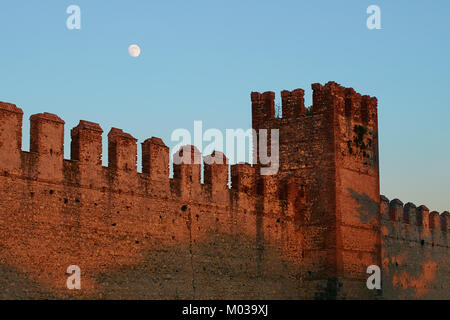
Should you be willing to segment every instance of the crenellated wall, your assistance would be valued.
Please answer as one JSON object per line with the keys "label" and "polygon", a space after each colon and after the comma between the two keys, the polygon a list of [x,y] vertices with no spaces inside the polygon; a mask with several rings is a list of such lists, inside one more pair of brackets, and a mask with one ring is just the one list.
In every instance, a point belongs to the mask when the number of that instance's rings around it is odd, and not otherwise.
{"label": "crenellated wall", "polygon": [[[142,143],[142,173],[137,172],[137,139],[120,129],[114,128],[108,133],[108,167],[102,166],[102,128],[96,123],[81,121],[71,132],[71,160],[64,159],[64,121],[55,115],[46,113],[31,116],[30,152],[21,151],[23,111],[13,105],[0,102],[0,272],[1,298],[133,298],[138,299],[247,298],[269,298],[292,299],[300,298],[302,271],[299,265],[298,235],[292,222],[293,204],[279,198],[276,177],[265,178],[260,195],[256,192],[257,171],[249,164],[231,165],[232,189],[228,187],[228,161],[224,154],[217,152],[203,158],[194,146],[184,146],[174,157],[180,161],[173,165],[174,177],[169,179],[169,149],[161,139],[152,137]],[[82,291],[69,291],[66,287],[66,268],[76,264],[82,269]],[[204,184],[200,182],[202,160],[204,164]]]}
{"label": "crenellated wall", "polygon": [[[169,178],[169,149],[161,139],[153,137],[142,142],[142,173],[137,172],[137,139],[120,129],[112,128],[108,134],[108,167],[102,166],[102,130],[99,124],[82,120],[71,132],[71,160],[64,159],[64,122],[56,115],[45,113],[30,116],[30,152],[21,151],[23,111],[14,105],[0,102],[0,276],[1,298],[228,299],[353,299],[449,297],[447,269],[449,214],[428,213],[428,209],[379,197],[377,100],[331,82],[325,85],[313,84],[313,106],[305,108],[303,89],[282,92],[283,118],[275,118],[274,92],[251,93],[253,129],[279,129],[280,169],[276,175],[260,175],[261,163],[229,165],[226,155],[217,151],[203,157],[194,146],[184,146],[174,155],[173,178]],[[366,288],[366,267],[373,264],[383,266],[383,291],[371,291]],[[67,268],[76,264],[82,269],[82,291],[70,291],[66,289]],[[204,184],[200,180],[203,161]],[[227,187],[231,173],[231,188]]]}
{"label": "crenellated wall", "polygon": [[383,297],[387,299],[450,299],[450,264],[448,235],[450,230],[450,212],[440,214],[436,211],[430,212],[426,206],[422,205],[418,207],[412,203],[403,204],[400,200],[396,199],[390,201],[385,197],[381,195],[382,239],[382,261],[383,271],[382,275]]}

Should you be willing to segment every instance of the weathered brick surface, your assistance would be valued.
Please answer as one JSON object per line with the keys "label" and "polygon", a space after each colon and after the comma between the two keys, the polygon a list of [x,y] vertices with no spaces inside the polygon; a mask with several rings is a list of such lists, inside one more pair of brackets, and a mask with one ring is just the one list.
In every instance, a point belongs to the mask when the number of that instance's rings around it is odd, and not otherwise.
{"label": "weathered brick surface", "polygon": [[[449,298],[448,241],[450,214],[429,213],[425,206],[404,205],[398,199],[390,202],[379,194],[377,100],[331,82],[325,85],[313,84],[313,107],[304,108],[304,90],[282,91],[283,118],[275,118],[274,92],[251,94],[254,129],[280,129],[280,170],[276,176],[260,176],[258,163],[232,165],[230,170],[232,186],[228,188],[228,161],[220,151],[203,158],[195,147],[185,146],[176,155],[180,161],[174,164],[174,178],[169,180],[169,150],[160,138],[151,138],[142,143],[142,173],[137,172],[137,140],[116,127],[108,133],[108,167],[101,166],[102,130],[98,124],[82,120],[71,132],[71,160],[63,159],[64,122],[58,116],[47,113],[31,116],[30,152],[21,151],[22,110],[11,104],[0,103],[0,282],[2,299],[40,298],[209,299],[298,299]],[[366,268],[373,264],[383,266],[383,292],[369,291],[366,286]],[[68,265],[78,265],[82,271],[82,291],[69,291],[66,287]],[[200,183],[202,161],[204,161],[204,184]]]}
{"label": "weathered brick surface", "polygon": [[387,299],[450,299],[449,243],[448,238],[449,229],[447,222],[450,214],[446,211],[440,215],[436,212],[430,213],[428,208],[424,206],[417,207],[411,203],[404,205],[398,198],[390,201],[385,197],[381,197],[382,235],[383,297]]}

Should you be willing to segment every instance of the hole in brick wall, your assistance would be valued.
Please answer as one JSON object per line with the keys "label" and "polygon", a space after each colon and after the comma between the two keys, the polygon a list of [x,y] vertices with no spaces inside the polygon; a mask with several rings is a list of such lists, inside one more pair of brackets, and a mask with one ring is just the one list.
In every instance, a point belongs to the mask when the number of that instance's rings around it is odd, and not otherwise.
{"label": "hole in brick wall", "polygon": [[49,194],[52,195],[54,194],[54,190],[49,190]]}
{"label": "hole in brick wall", "polygon": [[68,199],[64,199],[64,204],[67,204],[68,203]]}
{"label": "hole in brick wall", "polygon": [[424,246],[425,242],[424,240],[421,240],[421,245]]}
{"label": "hole in brick wall", "polygon": [[97,206],[97,203],[94,203],[94,206]]}
{"label": "hole in brick wall", "polygon": [[118,224],[115,223],[113,223],[112,226],[114,227]]}
{"label": "hole in brick wall", "polygon": [[30,192],[30,195],[33,199],[34,196],[34,192]]}
{"label": "hole in brick wall", "polygon": [[182,211],[186,211],[187,209],[187,205],[183,205],[181,208]]}
{"label": "hole in brick wall", "polygon": [[172,240],[175,240],[175,236],[172,236]]}
{"label": "hole in brick wall", "polygon": [[219,218],[216,218],[216,222],[219,222]]}
{"label": "hole in brick wall", "polygon": [[75,202],[80,203],[80,201],[77,197],[75,200]]}
{"label": "hole in brick wall", "polygon": [[196,218],[197,222],[199,218],[199,216],[200,215],[196,214]]}
{"label": "hole in brick wall", "polygon": [[139,244],[139,241],[137,240],[134,242],[137,244]]}
{"label": "hole in brick wall", "polygon": [[159,218],[162,219],[162,216],[160,214]]}
{"label": "hole in brick wall", "polygon": [[278,217],[277,222],[278,223],[280,223],[280,219]]}

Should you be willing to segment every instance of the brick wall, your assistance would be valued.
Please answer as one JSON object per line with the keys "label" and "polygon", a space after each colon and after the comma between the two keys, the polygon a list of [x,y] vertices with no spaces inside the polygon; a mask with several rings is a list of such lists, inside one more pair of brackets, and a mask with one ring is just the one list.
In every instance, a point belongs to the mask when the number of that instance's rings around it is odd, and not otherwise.
{"label": "brick wall", "polygon": [[[195,147],[185,146],[177,153],[173,179],[169,179],[169,150],[160,138],[151,138],[142,143],[142,173],[137,172],[137,140],[122,130],[114,128],[108,133],[108,167],[102,167],[102,128],[96,123],[81,121],[71,132],[71,160],[64,159],[64,122],[58,116],[46,113],[31,116],[30,152],[21,151],[23,111],[11,104],[0,103],[0,287],[0,298],[28,298],[223,299],[296,299],[309,298],[348,299],[448,297],[448,215],[426,214],[425,207],[399,206],[397,201],[389,203],[382,197],[380,212],[378,160],[377,100],[331,82],[325,85],[313,84],[313,106],[304,108],[304,90],[282,91],[282,118],[275,117],[273,92],[251,94],[254,129],[280,129],[280,170],[276,176],[260,176],[261,163],[231,165],[232,188],[228,188],[228,161],[223,153],[215,152],[203,159]],[[366,289],[366,267],[372,264],[383,266],[383,293]],[[82,273],[82,291],[68,291],[66,268],[78,264]],[[204,184],[200,181],[203,160]],[[216,164],[211,158],[223,160]]]}

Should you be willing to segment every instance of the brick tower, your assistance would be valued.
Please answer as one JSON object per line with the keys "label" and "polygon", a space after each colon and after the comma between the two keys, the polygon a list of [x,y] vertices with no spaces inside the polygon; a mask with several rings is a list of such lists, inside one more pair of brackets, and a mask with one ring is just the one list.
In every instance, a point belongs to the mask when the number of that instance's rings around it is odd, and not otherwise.
{"label": "brick tower", "polygon": [[329,82],[325,85],[313,84],[313,105],[307,109],[304,104],[304,90],[282,91],[282,118],[275,118],[274,92],[252,93],[252,125],[254,129],[279,129],[280,169],[278,173],[278,180],[297,189],[298,199],[294,199],[295,223],[302,236],[302,256],[304,269],[302,283],[306,298],[323,298],[327,299],[352,298],[374,298],[376,293],[367,289],[366,284],[368,265],[381,265],[380,247],[379,182],[377,109],[377,98],[360,95],[350,88],[345,88],[333,82]]}

